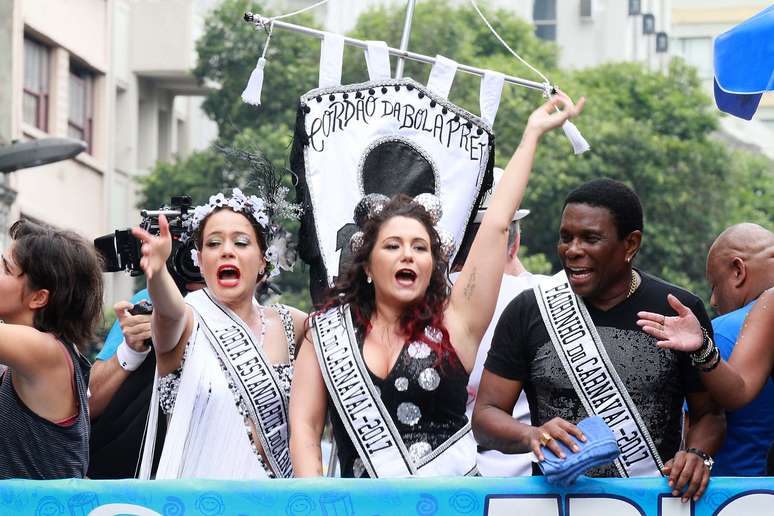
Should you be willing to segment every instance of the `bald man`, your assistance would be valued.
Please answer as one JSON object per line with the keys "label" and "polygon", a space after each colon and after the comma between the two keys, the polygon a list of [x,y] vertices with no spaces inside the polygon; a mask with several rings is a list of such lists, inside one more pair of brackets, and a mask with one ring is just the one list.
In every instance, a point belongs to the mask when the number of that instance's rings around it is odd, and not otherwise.
{"label": "bald man", "polygon": [[[757,299],[766,289],[774,286],[774,233],[756,224],[743,223],[729,227],[718,236],[708,252],[706,275],[712,289],[711,303],[720,315],[712,321],[716,343],[724,360],[728,360],[747,315]],[[774,385],[769,378],[761,393],[748,405],[736,411],[727,412],[727,436],[724,445],[716,455],[712,476],[758,476],[766,474],[766,453],[774,438]]]}
{"label": "bald man", "polygon": [[729,227],[719,235],[711,247],[707,259],[707,278],[712,289],[711,305],[722,315],[740,309],[753,301],[765,290],[774,285],[774,233],[756,224],[744,223]]}

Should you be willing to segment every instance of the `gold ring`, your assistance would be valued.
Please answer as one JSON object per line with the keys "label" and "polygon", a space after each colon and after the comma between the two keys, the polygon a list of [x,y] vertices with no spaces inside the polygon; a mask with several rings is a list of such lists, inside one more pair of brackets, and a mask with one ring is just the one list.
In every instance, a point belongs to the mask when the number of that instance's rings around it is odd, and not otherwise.
{"label": "gold ring", "polygon": [[539,440],[540,444],[545,447],[553,438],[551,435],[546,432],[542,432],[540,437]]}

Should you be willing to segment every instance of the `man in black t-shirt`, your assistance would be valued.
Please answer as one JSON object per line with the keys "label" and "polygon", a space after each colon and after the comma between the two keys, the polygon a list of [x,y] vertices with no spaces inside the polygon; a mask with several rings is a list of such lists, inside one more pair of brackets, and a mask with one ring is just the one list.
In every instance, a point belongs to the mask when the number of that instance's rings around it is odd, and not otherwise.
{"label": "man in black t-shirt", "polygon": [[[722,442],[725,427],[722,413],[704,391],[688,355],[658,348],[655,339],[640,330],[636,323],[638,311],[671,312],[666,295],[670,292],[691,308],[711,336],[712,328],[700,299],[686,291],[633,268],[631,264],[640,247],[642,236],[642,209],[636,194],[623,184],[610,180],[596,180],[583,185],[568,195],[562,217],[558,253],[573,292],[582,298],[609,357],[638,410],[660,456],[667,461],[662,473],[669,476],[674,496],[698,499],[706,488],[711,466],[706,456],[714,453]],[[534,291],[526,291],[512,301],[503,313],[497,326],[482,378],[473,418],[474,433],[482,446],[508,453],[534,452],[539,461],[543,458],[541,447],[546,446],[560,456],[557,439],[574,448],[569,434],[581,438],[582,434],[574,424],[588,415],[565,370],[546,329]],[[530,405],[532,426],[522,424],[510,417],[511,410],[523,387]],[[692,424],[686,438],[686,451],[681,451],[681,410],[684,398],[688,401]],[[611,465],[589,471],[592,476],[618,476],[616,468]]]}

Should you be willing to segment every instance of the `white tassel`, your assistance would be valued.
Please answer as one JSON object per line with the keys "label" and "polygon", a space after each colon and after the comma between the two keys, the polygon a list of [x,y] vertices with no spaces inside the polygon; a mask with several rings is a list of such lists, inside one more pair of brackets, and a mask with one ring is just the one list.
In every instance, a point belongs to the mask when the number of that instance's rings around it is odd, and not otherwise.
{"label": "white tassel", "polygon": [[568,120],[564,122],[562,127],[565,134],[572,144],[574,152],[577,155],[581,154],[589,150],[590,146],[578,129],[573,123]]}
{"label": "white tassel", "polygon": [[255,68],[251,73],[248,83],[241,95],[242,100],[246,103],[256,106],[261,105],[261,96],[264,74],[264,67],[266,63],[266,59],[262,56],[258,61]]}

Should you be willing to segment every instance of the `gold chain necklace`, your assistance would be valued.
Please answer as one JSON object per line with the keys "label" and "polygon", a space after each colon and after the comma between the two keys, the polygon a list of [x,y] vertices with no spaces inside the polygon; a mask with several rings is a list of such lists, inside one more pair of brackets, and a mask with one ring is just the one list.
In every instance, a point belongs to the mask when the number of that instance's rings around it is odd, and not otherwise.
{"label": "gold chain necklace", "polygon": [[638,276],[636,272],[632,269],[631,274],[631,280],[629,289],[626,298],[629,298],[636,290],[638,285],[637,278]]}

